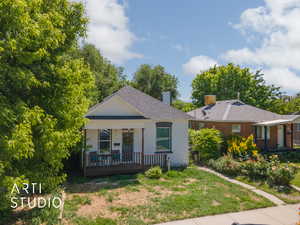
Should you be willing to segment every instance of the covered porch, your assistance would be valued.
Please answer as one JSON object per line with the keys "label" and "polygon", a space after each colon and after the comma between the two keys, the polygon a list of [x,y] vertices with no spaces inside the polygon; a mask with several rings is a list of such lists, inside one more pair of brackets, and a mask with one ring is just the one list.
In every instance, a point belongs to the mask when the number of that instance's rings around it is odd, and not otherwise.
{"label": "covered porch", "polygon": [[275,151],[281,151],[294,150],[294,121],[286,119],[281,119],[277,120],[274,120],[262,122],[254,124],[254,134],[255,142],[259,148],[261,148],[264,152]]}
{"label": "covered porch", "polygon": [[122,120],[113,119],[107,120],[95,120],[87,125],[83,131],[84,133],[84,145],[82,153],[82,165],[84,176],[97,176],[134,173],[145,170],[153,166],[159,165],[164,169],[167,165],[167,154],[162,153],[158,154],[145,149],[145,134],[152,127],[148,127],[146,119],[133,118],[130,120],[127,118],[126,120],[122,119]]}

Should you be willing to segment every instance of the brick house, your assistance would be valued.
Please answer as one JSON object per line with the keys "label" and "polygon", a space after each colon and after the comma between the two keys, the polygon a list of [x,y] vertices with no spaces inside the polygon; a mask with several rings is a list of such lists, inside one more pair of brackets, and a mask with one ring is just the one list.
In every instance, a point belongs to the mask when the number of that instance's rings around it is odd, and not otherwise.
{"label": "brick house", "polygon": [[[252,134],[258,147],[264,150],[287,149],[292,149],[300,138],[300,115],[281,115],[246,104],[239,100],[232,100],[216,101],[216,96],[210,95],[205,97],[205,106],[188,112],[194,119],[190,121],[190,128],[194,129],[209,128],[214,128],[219,130],[226,136],[236,134],[245,137],[247,137]],[[299,134],[299,138],[293,139]]]}

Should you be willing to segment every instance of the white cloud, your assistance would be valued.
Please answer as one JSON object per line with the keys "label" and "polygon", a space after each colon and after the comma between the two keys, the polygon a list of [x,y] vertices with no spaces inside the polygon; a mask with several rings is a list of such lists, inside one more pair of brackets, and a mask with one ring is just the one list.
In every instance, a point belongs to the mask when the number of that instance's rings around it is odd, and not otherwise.
{"label": "white cloud", "polygon": [[256,8],[247,9],[241,14],[240,23],[234,26],[236,28],[242,31],[245,36],[252,36],[255,34],[260,45],[256,48],[251,49],[246,47],[241,49],[227,51],[223,56],[226,60],[241,64],[255,66],[261,66],[267,69],[266,78],[287,90],[295,90],[300,88],[296,88],[295,84],[300,84],[300,77],[295,74],[292,70],[297,72],[300,71],[300,28],[299,24],[300,18],[300,0],[265,0],[265,6],[261,6]]}
{"label": "white cloud", "polygon": [[139,58],[143,55],[136,53],[132,52],[130,49],[133,44],[137,39],[135,35],[129,30],[128,24],[129,20],[125,13],[126,4],[124,5],[118,3],[117,0],[89,0],[85,2],[87,13],[90,20],[88,27],[88,33],[87,42],[93,43],[96,47],[100,49],[103,55],[113,62],[116,63],[122,63],[127,60],[134,58]]}
{"label": "white cloud", "polygon": [[270,84],[274,84],[283,88],[284,90],[294,92],[299,92],[300,86],[300,80],[298,76],[287,68],[274,68],[267,70],[263,71],[266,81]]}
{"label": "white cloud", "polygon": [[217,61],[207,56],[199,55],[201,56],[195,56],[189,59],[189,60],[187,63],[183,64],[183,71],[187,74],[191,74],[195,75],[202,71],[208,70],[211,67],[218,64]]}

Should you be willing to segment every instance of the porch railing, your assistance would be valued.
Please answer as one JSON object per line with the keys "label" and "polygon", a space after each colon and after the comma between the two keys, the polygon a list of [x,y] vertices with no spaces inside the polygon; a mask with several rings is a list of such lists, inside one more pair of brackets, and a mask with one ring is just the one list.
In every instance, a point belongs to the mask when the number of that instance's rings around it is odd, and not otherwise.
{"label": "porch railing", "polygon": [[133,152],[123,153],[121,154],[117,152],[114,152],[110,154],[99,154],[95,152],[91,152],[86,155],[87,157],[87,162],[86,166],[89,167],[112,167],[116,166],[120,167],[137,166],[143,166],[147,167],[156,166],[160,166],[163,168],[165,168],[167,164],[167,155],[165,154],[144,154],[141,152]]}

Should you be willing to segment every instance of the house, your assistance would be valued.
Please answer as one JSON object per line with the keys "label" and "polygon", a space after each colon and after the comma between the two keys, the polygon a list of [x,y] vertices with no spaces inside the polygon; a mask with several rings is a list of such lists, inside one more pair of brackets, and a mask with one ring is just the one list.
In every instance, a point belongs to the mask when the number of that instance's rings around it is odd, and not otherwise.
{"label": "house", "polygon": [[162,102],[130,86],[126,86],[92,107],[85,116],[88,120],[84,128],[85,144],[83,155],[83,165],[85,176],[92,176],[136,172],[156,165],[165,166],[168,162],[172,166],[186,166],[188,163],[188,122],[191,117],[185,113],[170,106],[171,99],[169,91],[164,93]]}
{"label": "house", "polygon": [[219,130],[226,136],[234,134],[240,135],[246,137],[252,134],[258,147],[264,150],[273,150],[286,148],[291,150],[294,146],[294,137],[296,124],[300,124],[300,115],[281,115],[268,111],[246,104],[239,100],[234,100],[216,101],[216,96],[212,95],[205,96],[205,106],[189,112],[187,113],[195,118],[190,123],[190,127],[194,129],[209,128],[214,128]]}

